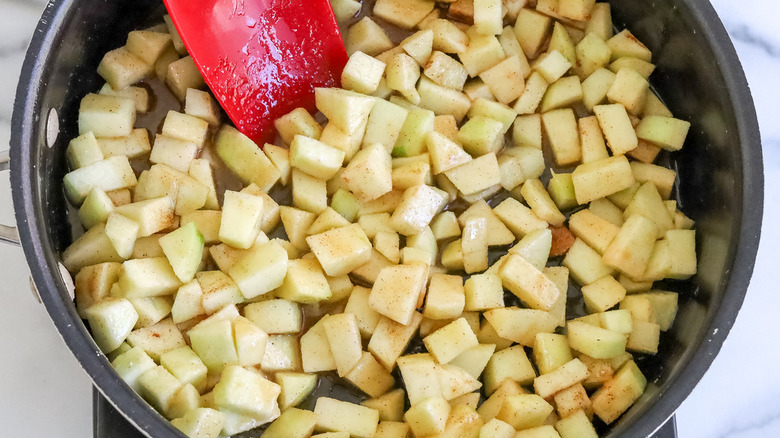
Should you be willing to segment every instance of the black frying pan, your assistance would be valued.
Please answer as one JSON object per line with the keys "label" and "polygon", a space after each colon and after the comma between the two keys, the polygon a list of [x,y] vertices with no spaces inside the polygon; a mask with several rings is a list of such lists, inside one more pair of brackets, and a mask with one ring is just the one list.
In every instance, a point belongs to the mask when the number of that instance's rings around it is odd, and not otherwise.
{"label": "black frying pan", "polygon": [[[676,116],[693,122],[685,148],[671,163],[680,173],[676,196],[687,214],[697,222],[699,274],[688,282],[673,282],[666,286],[681,293],[679,315],[672,329],[664,335],[659,355],[640,361],[650,383],[644,396],[607,432],[609,437],[646,437],[663,424],[691,391],[716,356],[737,315],[749,283],[758,246],[763,206],[763,175],[759,132],[751,95],[736,53],[721,23],[708,0],[621,0],[612,3],[614,23],[619,27],[627,27],[653,50],[658,67],[651,80]],[[80,99],[103,84],[95,71],[103,53],[122,44],[127,32],[162,14],[159,0],[112,1],[102,0],[54,0],[49,4],[34,35],[22,72],[14,107],[10,156],[11,180],[18,232],[33,278],[41,298],[62,337],[96,385],[117,409],[147,435],[161,438],[181,435],[117,377],[76,313],[59,265],[59,253],[72,241],[73,227],[61,185],[66,169],[64,154],[68,140],[77,135],[76,116]]]}

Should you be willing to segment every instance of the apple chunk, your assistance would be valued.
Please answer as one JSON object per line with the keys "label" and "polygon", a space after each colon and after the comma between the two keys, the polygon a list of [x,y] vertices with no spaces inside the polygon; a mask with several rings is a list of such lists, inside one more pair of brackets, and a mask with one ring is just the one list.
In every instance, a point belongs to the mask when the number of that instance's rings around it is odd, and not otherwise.
{"label": "apple chunk", "polygon": [[508,257],[500,268],[499,272],[503,285],[532,308],[547,311],[549,311],[556,302],[559,295],[559,290],[551,280],[540,271],[521,256],[512,254]]}
{"label": "apple chunk", "polygon": [[108,353],[114,350],[122,344],[132,330],[138,318],[138,315],[131,302],[126,299],[120,298],[106,298],[99,303],[92,306],[86,310],[86,315],[95,341],[103,352]]}
{"label": "apple chunk", "polygon": [[461,317],[424,338],[423,341],[427,348],[440,364],[444,364],[450,362],[462,353],[478,344],[477,338],[465,318]]}
{"label": "apple chunk", "polygon": [[427,280],[427,267],[421,264],[414,264],[410,265],[400,265],[387,267],[381,270],[373,286],[369,299],[369,305],[376,311],[399,323],[406,325],[410,322],[420,296],[424,291]]}
{"label": "apple chunk", "polygon": [[342,180],[359,201],[364,202],[376,199],[392,190],[391,159],[384,146],[377,142],[364,148],[355,155],[341,175]]}
{"label": "apple chunk", "polygon": [[359,224],[350,224],[350,225],[334,229],[308,237],[306,240],[314,254],[328,276],[334,277],[347,274],[366,263],[370,259],[372,244]]}

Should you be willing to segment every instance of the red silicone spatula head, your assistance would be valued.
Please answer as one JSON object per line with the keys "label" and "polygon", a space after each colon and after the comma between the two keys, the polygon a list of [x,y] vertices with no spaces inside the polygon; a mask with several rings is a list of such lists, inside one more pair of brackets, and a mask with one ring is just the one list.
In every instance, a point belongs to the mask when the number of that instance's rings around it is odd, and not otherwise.
{"label": "red silicone spatula head", "polygon": [[298,107],[314,110],[314,88],[338,86],[347,55],[329,0],[165,0],[168,11],[188,50],[207,83],[237,128],[258,143],[274,138],[273,120]]}

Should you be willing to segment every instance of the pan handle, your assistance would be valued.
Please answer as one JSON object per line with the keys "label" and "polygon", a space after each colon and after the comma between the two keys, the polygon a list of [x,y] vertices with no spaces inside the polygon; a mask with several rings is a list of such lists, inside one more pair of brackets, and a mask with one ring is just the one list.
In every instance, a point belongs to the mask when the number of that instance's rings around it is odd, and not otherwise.
{"label": "pan handle", "polygon": [[[0,225],[0,242],[16,246],[20,246],[20,240],[17,228],[12,226]],[[8,151],[0,152],[0,171],[6,171],[10,169],[10,159]]]}

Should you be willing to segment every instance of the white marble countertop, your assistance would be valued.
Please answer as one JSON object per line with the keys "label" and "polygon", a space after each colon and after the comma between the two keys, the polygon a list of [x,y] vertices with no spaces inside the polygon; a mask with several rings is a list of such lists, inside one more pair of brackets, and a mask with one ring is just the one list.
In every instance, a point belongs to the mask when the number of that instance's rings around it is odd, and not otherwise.
{"label": "white marble countertop", "polygon": [[[777,316],[776,256],[772,256],[772,248],[780,247],[780,227],[776,227],[780,201],[780,124],[777,120],[780,89],[776,82],[780,64],[780,32],[776,2],[771,0],[712,0],[732,37],[754,95],[762,133],[766,184],[766,202],[761,244],[752,282],[741,312],[722,350],[709,371],[677,412],[679,436],[683,438],[739,438],[780,437],[780,374],[777,370],[780,354],[771,324]],[[92,435],[91,387],[89,380],[65,346],[42,306],[35,301],[29,290],[28,273],[21,249],[0,245],[0,259],[4,285],[3,304],[0,308],[0,347],[3,351],[0,378],[0,422],[3,436],[84,438]],[[18,75],[29,39],[46,2],[42,0],[0,0],[0,149],[5,149],[9,142],[11,113]],[[0,223],[11,223],[13,218],[8,175],[4,172],[0,178]]]}

